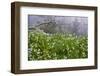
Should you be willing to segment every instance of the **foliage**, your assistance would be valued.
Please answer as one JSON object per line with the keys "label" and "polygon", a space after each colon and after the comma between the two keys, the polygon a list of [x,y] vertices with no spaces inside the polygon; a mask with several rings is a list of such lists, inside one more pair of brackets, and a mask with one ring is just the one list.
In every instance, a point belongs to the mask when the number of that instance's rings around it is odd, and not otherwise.
{"label": "foliage", "polygon": [[88,56],[88,51],[87,51],[88,49],[87,36],[77,36],[70,34],[60,34],[62,33],[48,34],[42,32],[32,31],[28,33],[28,49],[29,47],[28,54],[28,60],[48,60],[63,59],[72,59],[87,58]]}

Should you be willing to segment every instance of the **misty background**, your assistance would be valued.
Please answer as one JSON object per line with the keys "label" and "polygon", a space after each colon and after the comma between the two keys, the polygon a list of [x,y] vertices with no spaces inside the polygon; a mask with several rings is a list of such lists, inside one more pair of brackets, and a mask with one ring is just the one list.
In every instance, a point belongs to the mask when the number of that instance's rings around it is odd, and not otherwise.
{"label": "misty background", "polygon": [[69,33],[77,35],[87,35],[88,33],[88,17],[74,16],[60,16],[46,15],[28,15],[28,30],[30,31],[36,28],[38,28],[38,29],[43,31],[43,32],[51,34],[56,33]]}

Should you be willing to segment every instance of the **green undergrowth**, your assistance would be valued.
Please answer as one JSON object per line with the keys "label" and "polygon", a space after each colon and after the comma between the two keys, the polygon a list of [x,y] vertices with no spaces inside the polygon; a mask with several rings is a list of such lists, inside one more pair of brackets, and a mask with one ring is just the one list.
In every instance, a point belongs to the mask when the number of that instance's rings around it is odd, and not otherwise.
{"label": "green undergrowth", "polygon": [[32,31],[33,32],[29,32],[28,35],[28,49],[29,47],[28,54],[28,59],[29,61],[34,60],[49,60],[64,59],[74,59],[87,58],[88,56],[88,41],[87,36],[77,36],[70,34],[63,34],[59,33],[51,34],[47,34],[42,32],[38,32]]}

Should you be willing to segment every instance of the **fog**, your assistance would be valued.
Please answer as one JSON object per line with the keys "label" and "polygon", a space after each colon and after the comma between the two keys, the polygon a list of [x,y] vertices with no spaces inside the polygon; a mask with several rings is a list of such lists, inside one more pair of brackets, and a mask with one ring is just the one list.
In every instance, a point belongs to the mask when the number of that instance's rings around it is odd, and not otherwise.
{"label": "fog", "polygon": [[88,17],[74,16],[60,16],[46,15],[28,15],[28,26],[29,30],[30,30],[35,27],[40,29],[41,30],[42,30],[47,33],[58,33],[56,32],[65,33],[72,33],[73,35],[73,33],[77,35],[87,35],[88,31]]}

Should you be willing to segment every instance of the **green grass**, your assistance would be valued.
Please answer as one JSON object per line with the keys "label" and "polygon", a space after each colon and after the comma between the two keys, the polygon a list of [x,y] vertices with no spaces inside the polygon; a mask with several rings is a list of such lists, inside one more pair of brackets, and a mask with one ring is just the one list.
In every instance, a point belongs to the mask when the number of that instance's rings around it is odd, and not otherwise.
{"label": "green grass", "polygon": [[28,51],[28,60],[48,60],[63,59],[72,59],[87,58],[88,56],[88,45],[87,40],[88,42],[87,36],[77,36],[70,34],[59,34],[61,33],[51,34],[49,35],[42,32],[38,32],[32,31],[34,32],[29,32],[28,35],[28,48],[29,48],[32,50]]}

